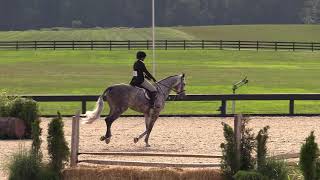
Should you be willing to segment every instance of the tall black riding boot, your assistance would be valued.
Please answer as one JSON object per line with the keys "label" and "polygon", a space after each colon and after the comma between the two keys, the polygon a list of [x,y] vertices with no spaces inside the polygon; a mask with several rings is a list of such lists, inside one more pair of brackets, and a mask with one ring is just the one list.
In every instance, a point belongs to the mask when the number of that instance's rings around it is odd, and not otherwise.
{"label": "tall black riding boot", "polygon": [[157,92],[151,92],[150,95],[150,108],[155,108],[155,103]]}

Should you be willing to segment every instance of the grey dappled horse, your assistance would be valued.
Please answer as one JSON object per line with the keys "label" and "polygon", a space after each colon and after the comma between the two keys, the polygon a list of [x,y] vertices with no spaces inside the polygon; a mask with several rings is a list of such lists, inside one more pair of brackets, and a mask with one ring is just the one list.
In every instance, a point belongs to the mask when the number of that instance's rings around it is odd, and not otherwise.
{"label": "grey dappled horse", "polygon": [[91,123],[100,117],[104,104],[103,100],[105,96],[110,108],[109,115],[105,119],[106,124],[107,128],[106,134],[99,139],[102,141],[104,141],[108,144],[111,138],[111,127],[113,122],[117,119],[129,108],[135,111],[140,112],[144,114],[145,120],[146,130],[142,134],[135,138],[134,137],[134,142],[136,143],[145,136],[145,142],[147,147],[150,146],[148,142],[149,137],[155,122],[158,118],[160,113],[163,109],[165,105],[165,101],[168,97],[171,90],[175,91],[179,97],[185,96],[185,75],[181,74],[168,77],[156,83],[155,85],[157,88],[157,97],[155,102],[156,108],[150,110],[149,101],[146,97],[143,89],[124,84],[114,85],[107,88],[99,98],[97,102],[95,110],[86,113],[86,117],[83,122],[89,124]]}

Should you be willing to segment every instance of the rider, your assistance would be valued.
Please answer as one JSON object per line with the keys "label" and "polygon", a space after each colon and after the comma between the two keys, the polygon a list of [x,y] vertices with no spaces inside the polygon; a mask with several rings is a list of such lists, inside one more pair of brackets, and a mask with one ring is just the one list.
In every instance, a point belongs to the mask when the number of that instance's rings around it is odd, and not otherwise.
{"label": "rider", "polygon": [[150,107],[153,108],[155,107],[155,102],[157,91],[156,87],[151,83],[147,80],[151,80],[151,79],[155,82],[157,81],[147,69],[143,61],[144,61],[146,57],[146,53],[142,51],[138,51],[136,55],[137,60],[134,64],[133,69],[133,77],[129,85],[141,87],[147,89],[150,93]]}

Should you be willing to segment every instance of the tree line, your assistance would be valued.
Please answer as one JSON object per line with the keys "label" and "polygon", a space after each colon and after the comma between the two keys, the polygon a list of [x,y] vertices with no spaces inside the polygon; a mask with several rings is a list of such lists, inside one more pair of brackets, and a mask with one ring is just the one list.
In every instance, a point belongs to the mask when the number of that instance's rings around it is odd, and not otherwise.
{"label": "tree line", "polygon": [[[1,0],[0,11],[0,30],[15,30],[36,29],[54,27],[121,27],[149,27],[151,24],[151,0],[27,0]],[[247,24],[286,24],[309,23],[320,23],[320,0],[221,0],[155,0],[156,8],[156,22],[158,26],[176,26],[181,25],[186,26],[195,25]]]}

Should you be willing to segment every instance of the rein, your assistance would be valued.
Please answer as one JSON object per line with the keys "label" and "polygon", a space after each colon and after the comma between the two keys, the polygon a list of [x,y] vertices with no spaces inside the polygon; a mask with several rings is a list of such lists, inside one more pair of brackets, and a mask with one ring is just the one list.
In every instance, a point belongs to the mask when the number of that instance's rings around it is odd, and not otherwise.
{"label": "rein", "polygon": [[158,84],[162,85],[168,88],[169,89],[170,89],[178,94],[176,95],[175,96],[173,100],[174,101],[178,95],[179,95],[184,92],[186,91],[184,90],[183,90],[179,92],[177,91],[173,88],[163,84],[159,82],[156,83],[156,84],[162,92],[163,95],[164,93],[162,89]]}

